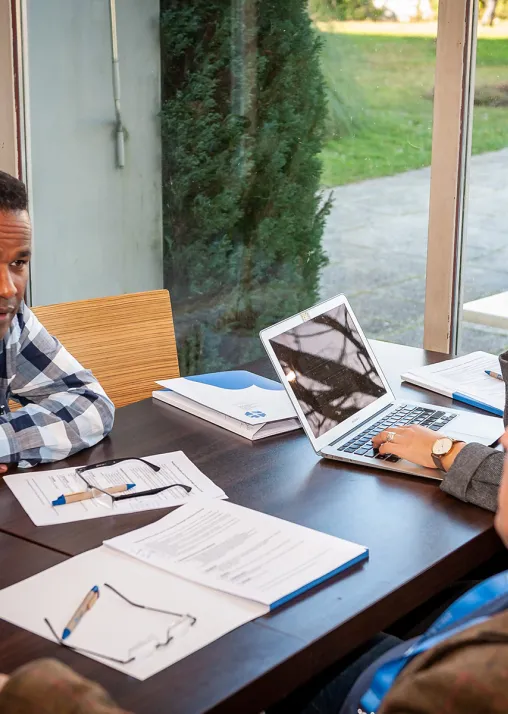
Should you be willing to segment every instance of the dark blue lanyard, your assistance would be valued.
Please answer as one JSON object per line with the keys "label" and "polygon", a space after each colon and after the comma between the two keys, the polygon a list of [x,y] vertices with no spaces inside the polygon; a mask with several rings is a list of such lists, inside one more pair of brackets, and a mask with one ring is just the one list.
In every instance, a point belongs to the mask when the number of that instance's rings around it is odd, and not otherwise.
{"label": "dark blue lanyard", "polygon": [[375,714],[380,706],[383,699],[404,667],[416,656],[428,650],[443,641],[460,632],[484,621],[497,612],[508,609],[508,570],[492,577],[476,586],[462,596],[449,607],[418,640],[399,657],[390,660],[381,666],[374,675],[369,690],[361,697],[360,705],[367,712]]}

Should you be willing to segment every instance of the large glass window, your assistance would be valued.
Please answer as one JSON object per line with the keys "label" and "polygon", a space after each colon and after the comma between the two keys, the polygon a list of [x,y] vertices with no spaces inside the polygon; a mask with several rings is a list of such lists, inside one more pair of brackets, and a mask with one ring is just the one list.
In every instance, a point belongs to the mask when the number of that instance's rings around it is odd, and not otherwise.
{"label": "large glass window", "polygon": [[325,87],[320,68],[320,39],[311,24],[304,0],[231,0],[198,0],[192,3],[162,2],[163,107],[162,112],[166,266],[165,280],[172,297],[182,373],[219,370],[259,357],[262,353],[258,330],[315,302],[319,297],[319,272],[325,261],[321,238],[328,205],[319,194],[321,169],[319,158],[326,116]]}
{"label": "large glass window", "polygon": [[480,24],[477,51],[474,118],[473,123],[472,156],[470,166],[469,202],[466,226],[466,237],[463,258],[463,316],[460,346],[460,353],[482,350],[498,354],[508,349],[508,234],[506,212],[508,200],[508,17],[504,3],[497,3],[497,15],[492,26]]}
{"label": "large glass window", "polygon": [[322,270],[320,287],[323,298],[344,291],[368,336],[415,346],[422,346],[429,202],[436,22],[318,23],[324,41],[323,66],[329,89],[329,131],[323,154],[323,183],[331,188],[332,206],[323,237],[323,247],[330,263]]}
{"label": "large glass window", "polygon": [[[258,330],[334,294],[346,292],[368,336],[422,345],[426,246],[430,176],[432,105],[436,22],[396,21],[376,22],[386,11],[377,9],[378,3],[359,2],[360,15],[342,12],[356,4],[323,0],[196,0],[192,4],[162,1],[162,104],[165,281],[172,298],[182,374],[224,369],[262,356]],[[416,2],[407,19],[417,20],[420,3]]]}

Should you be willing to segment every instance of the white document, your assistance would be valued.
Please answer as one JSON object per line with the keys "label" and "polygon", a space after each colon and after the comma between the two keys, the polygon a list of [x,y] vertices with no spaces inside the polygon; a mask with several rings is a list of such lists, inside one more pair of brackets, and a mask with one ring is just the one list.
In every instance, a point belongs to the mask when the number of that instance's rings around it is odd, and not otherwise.
{"label": "white document", "polygon": [[159,381],[158,384],[199,405],[248,424],[259,425],[271,422],[298,418],[282,384],[247,371],[238,370],[187,377],[183,377]]}
{"label": "white document", "polygon": [[472,403],[476,406],[490,407],[501,415],[503,414],[505,399],[505,386],[503,382],[487,375],[484,370],[489,370],[499,373],[500,369],[499,360],[497,356],[484,352],[478,351],[461,357],[406,372],[402,375],[402,379],[422,387],[467,403]]}
{"label": "white document", "polygon": [[101,488],[131,482],[136,484],[136,489],[130,490],[128,494],[176,483],[191,486],[192,490],[188,494],[184,489],[173,488],[155,495],[128,499],[121,503],[115,502],[113,508],[107,508],[94,499],[53,507],[52,502],[60,496],[86,490],[85,484],[72,468],[57,470],[20,473],[5,476],[4,480],[36,526],[41,526],[57,524],[177,506],[198,496],[210,498],[226,498],[226,494],[200,471],[182,451],[146,457],[146,460],[160,466],[160,471],[156,472],[140,461],[135,460],[123,461],[116,465],[85,472],[86,478]]}
{"label": "white document", "polygon": [[199,584],[261,603],[273,609],[303,592],[368,556],[368,550],[362,546],[223,501],[201,501],[195,500],[151,525],[113,539],[105,541],[104,545]]}
{"label": "white document", "polygon": [[[0,591],[0,618],[51,641],[56,641],[44,619],[48,619],[59,637],[76,609],[93,586],[98,584],[100,592],[99,601],[86,614],[66,642],[71,646],[124,661],[134,656],[134,660],[128,664],[120,664],[88,653],[89,657],[140,680],[144,680],[244,624],[266,613],[267,607],[208,589],[164,572],[103,547],[70,559],[33,577]],[[174,638],[168,645],[155,649],[154,644],[166,641],[168,629],[178,622],[179,618],[132,607],[103,585],[109,583],[123,595],[136,603],[180,614],[188,614],[197,619],[194,625],[179,635],[176,627]]]}
{"label": "white document", "polygon": [[301,428],[301,423],[297,417],[273,421],[267,421],[255,422],[260,417],[251,417],[249,422],[238,419],[201,404],[194,400],[183,396],[172,389],[153,390],[152,395],[157,400],[178,408],[184,411],[253,441],[289,432]]}

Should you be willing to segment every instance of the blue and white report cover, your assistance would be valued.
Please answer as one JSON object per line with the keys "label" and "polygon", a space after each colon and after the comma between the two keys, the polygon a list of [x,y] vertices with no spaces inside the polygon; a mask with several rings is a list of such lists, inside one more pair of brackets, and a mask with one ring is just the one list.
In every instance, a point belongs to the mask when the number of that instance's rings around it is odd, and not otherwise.
{"label": "blue and white report cover", "polygon": [[250,439],[254,440],[294,430],[301,427],[296,413],[283,387],[279,382],[242,370],[237,370],[170,379],[157,382],[164,389],[153,391],[153,397]]}

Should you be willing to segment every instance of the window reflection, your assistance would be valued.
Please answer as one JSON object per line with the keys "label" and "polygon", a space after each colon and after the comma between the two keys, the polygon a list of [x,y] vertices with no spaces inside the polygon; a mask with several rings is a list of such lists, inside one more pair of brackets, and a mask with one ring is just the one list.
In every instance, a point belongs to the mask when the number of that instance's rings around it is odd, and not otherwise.
{"label": "window reflection", "polygon": [[319,437],[373,402],[386,393],[381,379],[351,316],[343,304],[330,311],[298,325],[294,328],[270,340],[271,345],[288,379],[315,437]]}

